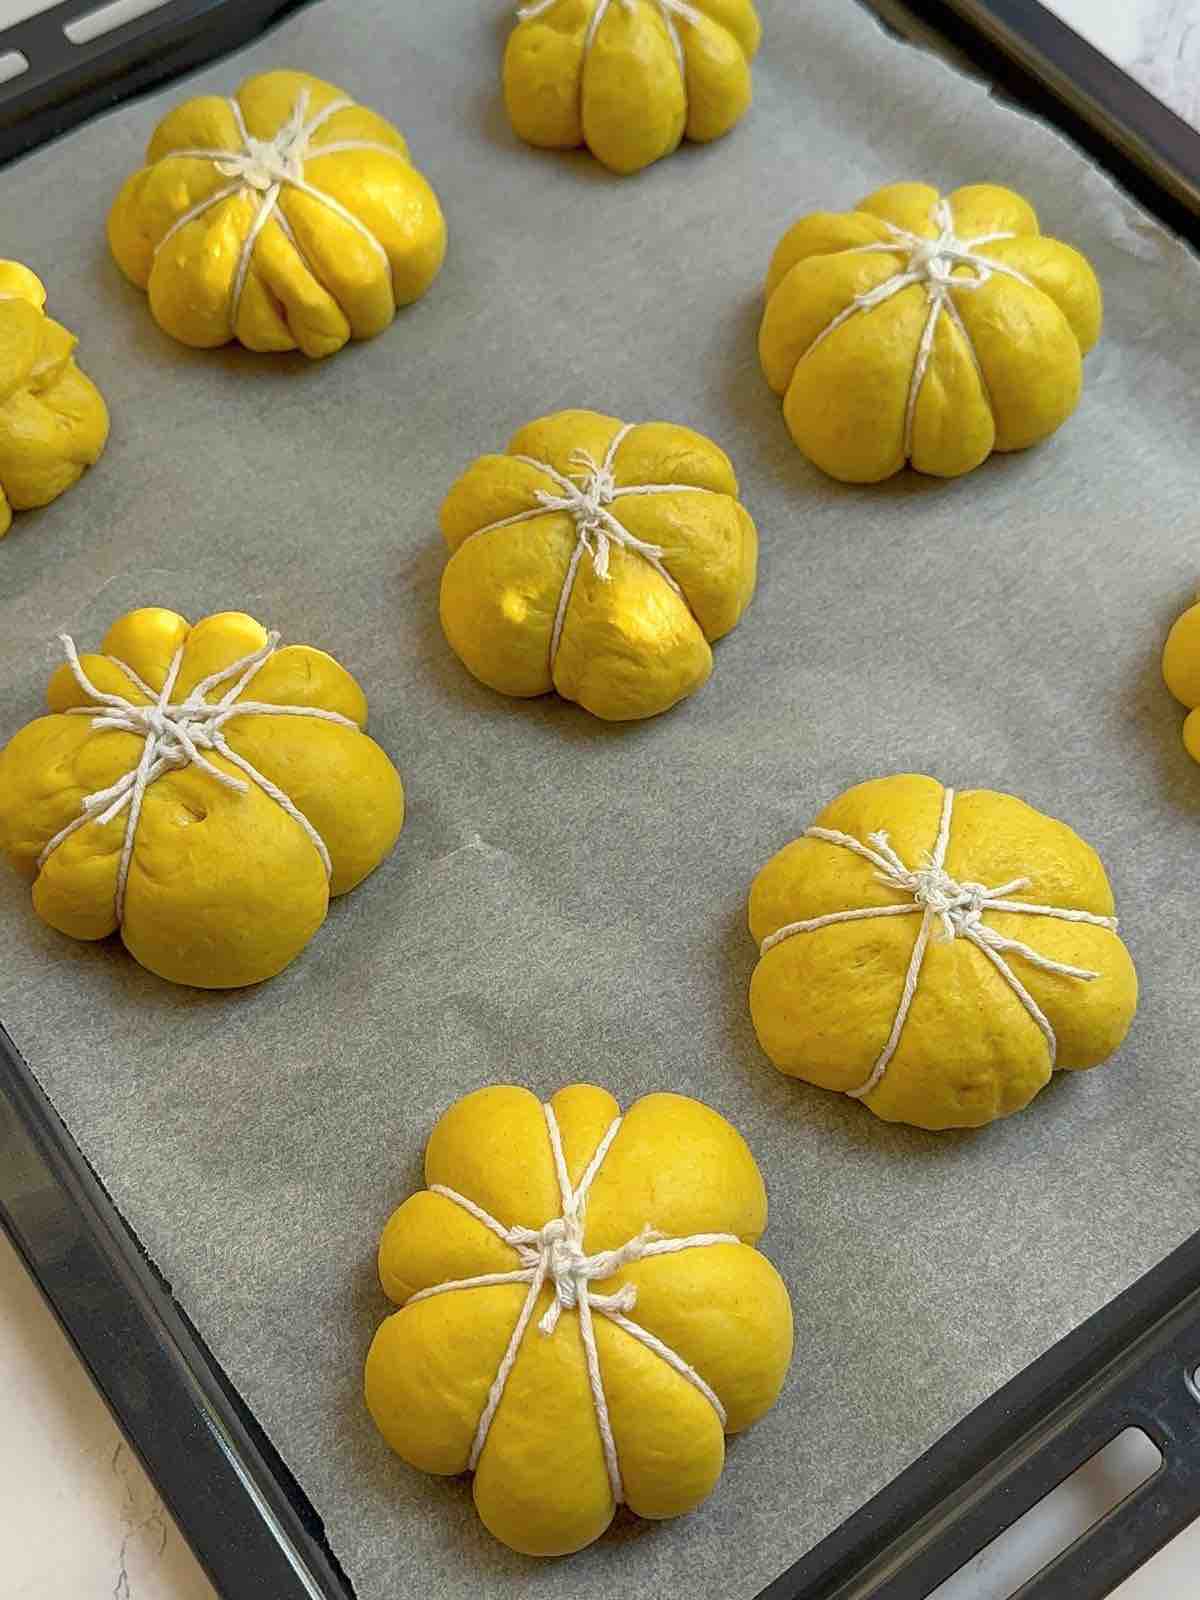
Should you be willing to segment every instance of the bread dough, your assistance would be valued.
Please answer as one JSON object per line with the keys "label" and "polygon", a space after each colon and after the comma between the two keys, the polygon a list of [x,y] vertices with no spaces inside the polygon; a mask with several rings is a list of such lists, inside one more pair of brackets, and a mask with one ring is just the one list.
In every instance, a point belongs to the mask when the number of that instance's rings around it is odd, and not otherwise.
{"label": "bread dough", "polygon": [[99,459],[107,440],[109,421],[105,403],[93,383],[80,370],[74,361],[75,337],[45,313],[46,293],[40,278],[18,262],[0,259],[0,539],[11,530],[12,511],[45,506],[76,484],[87,468]]}
{"label": "bread dough", "polygon": [[504,65],[505,100],[514,132],[533,146],[565,150],[584,145],[612,172],[629,175],[673,152],[684,138],[705,143],[727,134],[748,111],[752,96],[750,64],[760,45],[761,29],[752,0],[531,0],[517,9],[517,25],[508,42]]}
{"label": "bread dough", "polygon": [[123,617],[107,632],[101,654],[78,656],[69,637],[61,636],[67,660],[52,676],[48,696],[51,714],[29,724],[0,751],[0,849],[33,880],[33,907],[48,925],[76,939],[99,940],[119,930],[129,952],[146,968],[171,981],[206,988],[240,987],[273,977],[298,955],[325,919],[329,898],[352,889],[389,854],[402,827],[404,804],[400,778],[385,754],[364,732],[367,703],[357,683],[331,656],[307,646],[280,647],[278,636],[244,613],[217,613],[192,626],[174,611],[148,607]]}
{"label": "bread dough", "polygon": [[1200,599],[1177,619],[1170,632],[1163,653],[1163,674],[1167,689],[1190,711],[1183,726],[1183,741],[1186,749],[1195,761],[1200,762]]}
{"label": "bread dough", "polygon": [[436,1124],[425,1152],[426,1189],[406,1200],[386,1223],[378,1253],[382,1287],[399,1309],[378,1329],[366,1361],[365,1395],[372,1416],[390,1447],[417,1469],[452,1476],[472,1469],[475,1504],[489,1531],[518,1552],[545,1557],[577,1551],[603,1534],[621,1501],[639,1516],[660,1519],[688,1513],[710,1495],[723,1469],[725,1435],[743,1431],[766,1412],[778,1397],[792,1354],[792,1317],[787,1291],[771,1264],[753,1247],[767,1224],[766,1194],[752,1155],[736,1130],[711,1108],[676,1094],[650,1094],[624,1114],[607,1090],[579,1083],[559,1091],[545,1107],[525,1088],[498,1086],[478,1090],[455,1103]]}
{"label": "bread dough", "polygon": [[162,120],[150,141],[146,165],[126,180],[109,215],[108,236],[114,258],[133,283],[148,292],[151,312],[163,330],[190,347],[216,347],[235,339],[254,351],[300,350],[314,359],[339,351],[348,340],[372,338],[390,326],[395,310],[424,295],[443,264],[446,240],[442,211],[431,187],[411,163],[405,139],[385,119],[354,102],[339,88],[302,72],[274,71],[247,80],[233,97],[203,96],[180,105]]}
{"label": "bread dough", "polygon": [[749,897],[749,926],[762,954],[751,983],[751,1015],[763,1049],[780,1071],[862,1100],[878,1117],[931,1129],[981,1126],[1026,1107],[1055,1071],[1091,1068],[1107,1060],[1121,1045],[1137,1007],[1137,979],[1132,960],[1117,934],[1112,891],[1098,855],[1067,826],[1008,795],[981,789],[957,794],[929,777],[906,775],[860,783],[826,807],[805,834],[781,850],[756,876]]}
{"label": "bread dough", "polygon": [[879,482],[910,464],[919,471],[948,478],[968,473],[995,451],[1021,450],[1048,437],[1074,412],[1081,394],[1083,357],[1099,338],[1102,319],[1101,289],[1087,260],[1070,246],[1042,236],[1034,210],[1019,194],[991,184],[969,185],[945,197],[924,183],[900,183],[875,192],[847,214],[814,213],[802,218],[779,243],[768,274],[759,353],[769,384],[783,398],[785,419],[797,445],[822,471],[847,482]]}
{"label": "bread dough", "polygon": [[712,670],[711,643],[733,629],[754,593],[758,537],[752,519],[739,502],[737,480],[727,456],[703,435],[664,422],[632,425],[589,411],[565,411],[533,422],[516,434],[504,455],[483,456],[453,486],[442,508],[442,529],[452,553],[441,584],[441,618],[446,638],[471,673],[499,692],[523,697],[555,691],[608,721],[656,716],[701,686]]}

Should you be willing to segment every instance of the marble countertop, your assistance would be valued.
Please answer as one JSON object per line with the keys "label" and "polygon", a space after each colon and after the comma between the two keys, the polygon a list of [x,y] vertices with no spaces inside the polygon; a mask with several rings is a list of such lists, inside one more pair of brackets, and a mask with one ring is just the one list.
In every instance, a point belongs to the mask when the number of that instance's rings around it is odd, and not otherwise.
{"label": "marble countertop", "polygon": [[[212,1589],[6,1238],[0,1233],[0,1389],[4,1394],[4,1427],[0,1431],[0,1546],[4,1560],[3,1593],[11,1600],[217,1600]],[[1045,0],[1053,10],[1115,59],[1185,118],[1200,128],[1200,0]],[[1113,1600],[1195,1600],[1200,1557],[1200,1527],[1198,1523],[1120,1588]],[[960,1574],[944,1600],[1002,1600],[1021,1578],[1007,1572],[997,1553],[985,1553]],[[1108,1507],[1106,1474],[1099,1470],[1079,1477],[1075,1500],[1098,1514]],[[0,28],[43,8],[36,0],[0,0]],[[1053,1542],[1053,1518],[1019,1542],[1011,1559]]]}
{"label": "marble countertop", "polygon": [[1129,73],[1192,125],[1200,129],[1200,0],[1043,0],[1044,4],[1119,63]]}

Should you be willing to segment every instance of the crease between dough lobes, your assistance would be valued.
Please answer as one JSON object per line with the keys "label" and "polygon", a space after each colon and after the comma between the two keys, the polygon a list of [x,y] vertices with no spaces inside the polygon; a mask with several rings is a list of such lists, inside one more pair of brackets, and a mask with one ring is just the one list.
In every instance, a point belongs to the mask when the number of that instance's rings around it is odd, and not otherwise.
{"label": "crease between dough lobes", "polygon": [[692,430],[664,423],[633,425],[596,413],[574,409],[539,419],[514,434],[507,454],[481,457],[451,488],[441,510],[442,531],[451,553],[441,584],[440,615],[448,642],[475,677],[501,692],[530,697],[552,689],[605,720],[630,720],[657,715],[701,687],[712,669],[711,643],[733,629],[754,594],[758,543],[754,522],[737,498],[737,481],[725,452]]}
{"label": "crease between dough lobes", "polygon": [[235,340],[262,352],[298,348],[315,360],[338,351],[349,339],[373,338],[390,324],[396,310],[423,295],[439,272],[445,256],[445,224],[435,192],[411,163],[404,138],[375,114],[353,104],[341,89],[303,73],[275,71],[250,79],[227,101],[207,96],[169,112],[150,141],[146,166],[125,182],[109,214],[108,233],[113,256],[131,281],[148,292],[152,314],[166,332],[186,344],[209,348]]}
{"label": "crease between dough lobes", "polygon": [[365,733],[366,703],[359,686],[330,655],[304,647],[278,648],[278,638],[243,613],[221,613],[195,624],[164,608],[145,608],[115,622],[104,641],[105,655],[79,657],[64,635],[67,663],[53,674],[48,695],[52,713],[25,728],[0,753],[0,848],[33,879],[34,906],[45,922],[74,938],[100,939],[119,928],[125,945],[141,964],[170,981],[211,988],[243,986],[273,976],[298,955],[324,920],[330,895],[357,885],[389,853],[403,824],[403,789],[391,762]]}
{"label": "crease between dough lobes", "polygon": [[971,471],[993,451],[1025,449],[1054,433],[1077,407],[1082,387],[1082,360],[1099,336],[1103,310],[1100,289],[1088,261],[1070,247],[1042,236],[1033,209],[1019,196],[993,185],[970,185],[942,199],[927,185],[899,184],[877,192],[846,215],[814,214],[797,222],[777,247],[767,278],[767,302],[760,332],[760,359],[769,384],[785,398],[785,420],[798,447],[829,475],[850,482],[880,482],[908,464],[930,475],[952,477]]}
{"label": "crease between dough lobes", "polygon": [[[1054,1071],[1097,1066],[1120,1048],[1137,1007],[1137,972],[1116,930],[1111,889],[1097,855],[1070,828],[1009,796],[982,790],[959,794],[920,777],[906,776],[858,785],[822,814],[803,839],[784,848],[757,876],[750,895],[750,928],[761,948],[750,991],[751,1017],[763,1048],[779,1070],[862,1100],[878,1116],[927,1128],[978,1127],[1027,1106]],[[940,791],[940,820],[930,829],[931,806]]]}
{"label": "crease between dough lobes", "polygon": [[[623,1119],[613,1097],[589,1084],[560,1090],[545,1107],[526,1090],[504,1085],[477,1091],[452,1106],[435,1127],[426,1153],[427,1190],[402,1203],[385,1227],[380,1247],[380,1277],[388,1296],[405,1303],[377,1331],[366,1362],[365,1400],[387,1443],[411,1464],[442,1473],[474,1468],[473,1495],[484,1526],[516,1550],[543,1557],[570,1553],[600,1537],[620,1500],[648,1518],[680,1515],[707,1498],[721,1472],[726,1427],[744,1429],[774,1403],[791,1355],[791,1313],[786,1291],[766,1259],[728,1233],[672,1238],[669,1218],[733,1219],[756,1237],[766,1219],[761,1179],[741,1137],[712,1110],[679,1096],[646,1096]],[[621,1141],[617,1187],[630,1178],[640,1153],[672,1177],[615,1256],[589,1254],[580,1220]],[[734,1410],[730,1416],[692,1360],[708,1362]],[[494,1281],[515,1261],[524,1263],[515,1283]],[[610,1276],[612,1263],[659,1250],[665,1248]],[[672,1350],[663,1331],[675,1331],[687,1354]],[[600,1212],[614,1218],[612,1181]],[[647,1196],[635,1186],[629,1204],[645,1208]],[[708,1192],[696,1193],[701,1171],[714,1180]],[[689,1274],[684,1264],[701,1255],[712,1257]],[[639,1295],[651,1326],[641,1326]]]}
{"label": "crease between dough lobes", "polygon": [[548,149],[570,149],[583,145],[614,174],[630,175],[674,152],[684,137],[706,143],[728,134],[747,112],[752,100],[751,63],[761,43],[761,29],[752,0],[530,0],[517,8],[517,22],[506,47],[502,76],[506,107],[513,130],[525,142]]}

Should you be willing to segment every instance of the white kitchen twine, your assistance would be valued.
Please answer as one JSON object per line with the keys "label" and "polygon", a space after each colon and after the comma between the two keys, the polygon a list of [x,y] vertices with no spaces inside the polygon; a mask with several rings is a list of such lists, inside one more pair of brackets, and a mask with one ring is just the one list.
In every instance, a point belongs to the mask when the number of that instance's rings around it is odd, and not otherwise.
{"label": "white kitchen twine", "polygon": [[[356,723],[338,713],[316,707],[280,705],[238,699],[277,650],[280,634],[272,631],[263,646],[202,680],[181,703],[170,700],[184,656],[184,645],[176,651],[160,692],[149,688],[125,661],[107,656],[147,698],[148,704],[138,704],[123,696],[98,690],[84,671],[72,638],[65,634],[58,635],[75,681],[94,704],[68,708],[64,714],[91,716],[93,729],[125,731],[145,739],[138,764],[107,789],[93,793],[82,800],[80,814],[49,841],[36,861],[39,872],[56,849],[77,830],[93,822],[102,826],[128,811],[116,886],[116,920],[123,922],[126,887],[145,791],[167,772],[195,765],[224,788],[241,793],[249,793],[249,784],[216,767],[202,752],[212,750],[246,774],[247,778],[302,827],[319,854],[328,877],[333,874],[328,850],[319,832],[288,796],[227,743],[221,730],[233,719],[248,716],[301,716],[332,722],[360,732]],[[233,683],[219,700],[210,702],[206,695],[233,679]]]}
{"label": "white kitchen twine", "polygon": [[260,141],[249,134],[239,102],[231,96],[228,100],[242,144],[239,150],[185,148],[168,151],[159,159],[190,159],[211,161],[219,174],[235,181],[208,196],[178,217],[155,246],[155,256],[181,229],[234,195],[257,193],[261,198],[240,253],[231,299],[230,328],[235,335],[240,306],[256,242],[273,215],[309,273],[321,282],[302,250],[284,213],[276,208],[284,188],[290,187],[323,205],[358,232],[382,260],[392,281],[390,260],[382,243],[370,228],[332,196],[305,179],[304,161],[350,150],[371,150],[404,160],[403,151],[375,141],[354,139],[337,141],[310,148],[312,138],[335,115],[355,104],[345,97],[332,101],[307,122],[310,91],[300,90],[291,113],[272,140]]}
{"label": "white kitchen twine", "polygon": [[509,457],[546,475],[562,492],[557,495],[541,489],[533,491],[537,507],[499,520],[473,532],[463,544],[485,534],[529,521],[551,512],[564,511],[575,519],[577,538],[558,599],[548,660],[553,671],[581,557],[586,552],[591,556],[594,572],[601,581],[610,581],[609,552],[614,543],[644,559],[687,605],[683,590],[664,565],[664,549],[635,537],[608,508],[619,499],[631,496],[711,492],[695,484],[645,484],[616,487],[613,471],[617,451],[635,425],[627,423],[616,433],[600,465],[587,451],[573,451],[569,462],[580,471],[566,476],[544,461],[520,454]]}
{"label": "white kitchen twine", "polygon": [[810,826],[804,835],[851,851],[877,866],[876,880],[911,895],[911,902],[841,911],[784,925],[761,943],[762,956],[787,939],[841,923],[920,913],[922,919],[892,1029],[865,1085],[847,1092],[852,1098],[865,1099],[881,1081],[897,1049],[919,982],[925,955],[935,924],[941,922],[945,941],[965,937],[991,961],[1046,1038],[1052,1070],[1056,1065],[1057,1039],[1050,1022],[1005,958],[1006,953],[1024,960],[1040,970],[1083,981],[1094,981],[1100,973],[1051,960],[1021,941],[1005,937],[982,920],[986,911],[1025,914],[1116,929],[1119,921],[1080,910],[1029,903],[1007,897],[1031,886],[1030,878],[1020,877],[990,889],[976,882],[957,882],[944,871],[956,791],[946,788],[936,843],[926,867],[908,869],[892,848],[885,830],[870,834],[867,844],[839,831]]}
{"label": "white kitchen twine", "polygon": [[[660,14],[670,39],[686,89],[686,58],[677,20],[696,25],[705,20],[702,12],[684,0],[645,0]],[[634,13],[639,0],[598,0],[585,38],[584,51],[585,60],[593,46],[604,18],[614,3],[623,6],[628,13]],[[533,21],[552,11],[561,0],[534,0],[529,4],[519,6],[516,14],[519,22]]]}
{"label": "white kitchen twine", "polygon": [[[848,248],[846,254],[872,253],[907,254],[907,262],[901,270],[871,290],[857,296],[824,327],[804,352],[803,360],[852,317],[871,310],[911,286],[923,283],[931,305],[918,347],[906,407],[904,439],[905,458],[911,457],[916,408],[932,354],[939,319],[943,312],[954,322],[969,352],[986,397],[987,382],[974,344],[952,297],[952,292],[978,290],[996,274],[1010,277],[1028,287],[1035,287],[1028,278],[1011,266],[977,252],[982,246],[1017,237],[1014,232],[996,232],[964,241],[956,236],[950,200],[940,199],[932,209],[931,218],[940,231],[936,239],[925,238],[885,221],[891,241]],[[975,276],[954,277],[955,268],[972,267]]]}
{"label": "white kitchen twine", "polygon": [[724,1429],[727,1414],[713,1389],[679,1354],[627,1315],[637,1304],[637,1287],[628,1283],[612,1295],[595,1294],[589,1286],[595,1280],[607,1279],[626,1265],[649,1257],[717,1245],[741,1243],[734,1234],[713,1233],[679,1237],[664,1236],[648,1225],[620,1248],[589,1255],[582,1249],[587,1195],[624,1120],[619,1115],[607,1129],[577,1187],[571,1187],[555,1112],[548,1102],[543,1109],[561,1197],[562,1214],[539,1229],[505,1226],[472,1201],[446,1185],[433,1184],[430,1190],[458,1205],[515,1250],[522,1266],[509,1272],[485,1274],[437,1284],[411,1295],[405,1307],[442,1293],[512,1283],[525,1283],[530,1286],[480,1417],[467,1464],[475,1471],[544,1284],[552,1284],[555,1296],[537,1326],[542,1337],[554,1336],[563,1310],[577,1310],[595,1414],[614,1501],[620,1505],[624,1497],[618,1454],[611,1427],[594,1330],[593,1311],[601,1314],[660,1357],[709,1401]]}

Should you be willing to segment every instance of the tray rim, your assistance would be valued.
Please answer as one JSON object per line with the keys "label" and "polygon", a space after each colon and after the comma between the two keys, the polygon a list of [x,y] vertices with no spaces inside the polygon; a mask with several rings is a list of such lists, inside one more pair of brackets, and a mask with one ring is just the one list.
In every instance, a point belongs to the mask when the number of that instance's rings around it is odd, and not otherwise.
{"label": "tray rim", "polygon": [[[354,1592],[325,1538],[318,1514],[176,1300],[0,1022],[0,1222],[216,1588],[228,1600],[354,1600]],[[1047,1414],[1074,1402],[1101,1428],[1081,1431],[1093,1451],[1121,1430],[1120,1415],[1136,1416],[1169,1456],[1170,1496],[1157,1475],[1087,1537],[1088,1567],[1069,1589],[1075,1600],[1098,1600],[1200,1513],[1200,1445],[1183,1448],[1174,1391],[1150,1413],[1129,1384],[1147,1383],[1148,1361],[1136,1366],[1115,1398],[1103,1386],[1123,1357],[1147,1344],[1175,1370],[1180,1325],[1200,1360],[1200,1231],[985,1400],[880,1492],[761,1591],[760,1600],[919,1600],[1060,1480],[1044,1471],[1027,1476],[1023,1503],[1014,1505],[998,1465],[1045,1427]],[[1200,247],[1200,134],[1038,0],[901,0],[908,10],[957,43],[987,76],[1067,132],[1176,232]],[[0,89],[0,166],[102,110],[240,47],[309,0],[174,0],[74,53],[69,76],[39,69]],[[62,0],[48,12],[0,33],[0,52],[61,34],[61,22],[94,8],[96,0]],[[995,1480],[971,1517],[947,1515],[964,1487],[989,1476]],[[1050,1600],[1055,1574],[1048,1569],[1021,1589],[1019,1600]],[[922,1530],[940,1515],[943,1525],[932,1565]],[[159,1403],[138,1405],[130,1395],[132,1372]],[[1046,1468],[1063,1476],[1065,1455],[1045,1447]]]}
{"label": "tray rim", "polygon": [[[4,1026],[0,1027],[0,1222],[221,1597],[237,1600],[355,1600],[355,1592],[326,1540],[319,1515],[211,1352],[85,1158]],[[1200,1362],[1200,1235],[1199,1231],[977,1406],[891,1482],[762,1590],[757,1600],[920,1600],[1126,1426],[1141,1426],[1164,1453],[1164,1467],[1114,1513],[1087,1540],[1087,1586],[1070,1588],[1074,1600],[1105,1595],[1200,1514],[1200,1453],[1196,1415],[1200,1397],[1180,1368],[1181,1354]],[[1032,1580],[1019,1600],[1055,1600],[1063,1593]],[[941,1522],[941,1534],[931,1541],[928,1526]]]}

